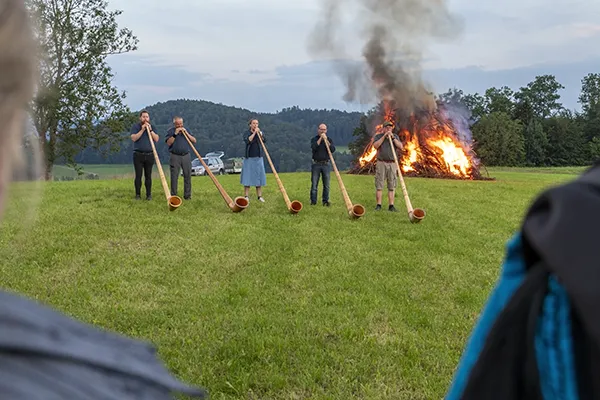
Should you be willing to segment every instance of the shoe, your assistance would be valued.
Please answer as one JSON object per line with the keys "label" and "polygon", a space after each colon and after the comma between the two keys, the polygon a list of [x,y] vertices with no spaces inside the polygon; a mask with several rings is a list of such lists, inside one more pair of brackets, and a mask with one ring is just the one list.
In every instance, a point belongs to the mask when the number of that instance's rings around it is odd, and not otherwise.
{"label": "shoe", "polygon": [[311,202],[310,205],[314,205],[313,206],[317,204],[316,202]]}
{"label": "shoe", "polygon": [[380,211],[382,208],[380,204],[379,204],[375,207],[375,211]]}
{"label": "shoe", "polygon": [[244,196],[244,197],[248,203],[249,205],[250,201],[249,196]]}
{"label": "shoe", "polygon": [[152,196],[151,195],[147,195],[149,196],[146,196],[146,200],[149,200],[147,201],[152,200]]}
{"label": "shoe", "polygon": [[265,201],[263,197],[261,196],[259,196],[258,199],[259,201],[264,203]]}
{"label": "shoe", "polygon": [[135,200],[141,200],[141,196],[140,195],[136,195],[135,198]]}
{"label": "shoe", "polygon": [[184,197],[184,200],[191,200],[191,197]]}
{"label": "shoe", "polygon": [[323,202],[323,206],[329,207],[330,205],[330,203],[328,202]]}
{"label": "shoe", "polygon": [[390,205],[388,209],[388,211],[393,212],[397,212],[397,209],[393,206],[395,205]]}

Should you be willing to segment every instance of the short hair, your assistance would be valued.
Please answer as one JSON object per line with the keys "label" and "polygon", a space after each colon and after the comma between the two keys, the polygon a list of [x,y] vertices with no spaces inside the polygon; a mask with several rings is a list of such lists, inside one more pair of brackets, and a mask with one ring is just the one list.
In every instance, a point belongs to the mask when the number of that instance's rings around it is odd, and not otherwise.
{"label": "short hair", "polygon": [[178,120],[182,120],[184,119],[180,116],[177,115],[173,117],[173,121]]}
{"label": "short hair", "polygon": [[145,113],[149,115],[149,112],[148,111],[144,109],[145,110],[140,111],[139,116],[141,116]]}

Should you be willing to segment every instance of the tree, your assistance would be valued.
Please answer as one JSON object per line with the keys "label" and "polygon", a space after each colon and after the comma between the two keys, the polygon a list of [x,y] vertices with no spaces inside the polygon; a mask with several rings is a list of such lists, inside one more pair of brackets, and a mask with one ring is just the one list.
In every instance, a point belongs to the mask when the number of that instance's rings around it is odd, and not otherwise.
{"label": "tree", "polygon": [[559,115],[545,120],[545,129],[548,139],[548,153],[547,151],[548,164],[554,166],[564,166],[583,165],[588,161],[590,154],[589,149],[586,149],[582,128],[570,112],[564,112]]}
{"label": "tree", "polygon": [[591,111],[596,110],[600,104],[600,73],[590,73],[583,78],[581,82],[582,86],[581,91],[579,98],[579,102],[582,106],[582,110],[586,115]]}
{"label": "tree", "polygon": [[367,127],[368,117],[365,115],[363,115],[360,120],[359,126],[355,128],[353,135],[357,138],[349,144],[349,150],[352,155],[357,159],[361,156],[364,151],[366,146],[370,143],[372,137]]}
{"label": "tree", "polygon": [[543,126],[540,120],[536,118],[531,118],[523,128],[524,133],[523,133],[525,144],[525,157],[527,165],[538,167],[545,165],[547,150],[549,143]]}
{"label": "tree", "polygon": [[525,150],[522,124],[518,121],[512,120],[509,114],[502,112],[494,112],[488,115],[483,116],[473,128],[473,136],[476,144],[475,150],[484,164],[492,166],[518,166],[523,164],[525,157]]}
{"label": "tree", "polygon": [[514,93],[508,86],[504,86],[499,89],[494,87],[493,87],[486,90],[484,98],[485,100],[485,109],[488,114],[495,112],[500,112],[508,114],[512,114],[514,103],[513,97]]}
{"label": "tree", "polygon": [[36,36],[40,46],[40,78],[35,96],[32,103],[32,115],[37,132],[46,157],[46,179],[50,179],[53,165],[57,159],[62,158],[74,165],[74,157],[80,150],[90,146],[96,148],[107,145],[115,145],[121,142],[124,122],[129,116],[130,112],[123,102],[126,93],[119,93],[111,83],[113,75],[106,61],[108,56],[136,50],[138,41],[131,31],[125,28],[119,29],[115,18],[123,12],[107,10],[107,2],[103,0],[27,0],[27,5],[35,20]]}
{"label": "tree", "polygon": [[584,121],[583,122],[583,132],[585,137],[589,140],[600,136],[600,73],[591,73],[582,78],[582,86],[579,101],[582,107]]}
{"label": "tree", "polygon": [[528,101],[532,108],[535,116],[539,118],[546,118],[555,114],[564,108],[559,101],[560,97],[559,90],[566,88],[556,80],[555,76],[551,75],[541,75],[537,77],[525,87],[521,87],[519,92],[515,93],[515,99],[519,102]]}

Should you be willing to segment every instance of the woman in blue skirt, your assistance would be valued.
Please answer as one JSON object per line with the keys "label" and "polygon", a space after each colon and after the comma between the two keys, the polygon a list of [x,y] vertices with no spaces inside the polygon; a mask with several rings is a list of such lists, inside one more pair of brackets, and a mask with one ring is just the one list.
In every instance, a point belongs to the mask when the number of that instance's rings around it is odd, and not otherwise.
{"label": "woman in blue skirt", "polygon": [[251,186],[256,187],[257,195],[259,201],[264,202],[262,195],[262,187],[266,185],[266,175],[260,141],[257,135],[261,135],[263,142],[267,142],[264,136],[258,128],[259,123],[257,119],[251,119],[249,122],[249,129],[244,133],[243,138],[246,145],[245,156],[243,163],[240,181],[244,186],[245,196],[249,201],[249,190]]}

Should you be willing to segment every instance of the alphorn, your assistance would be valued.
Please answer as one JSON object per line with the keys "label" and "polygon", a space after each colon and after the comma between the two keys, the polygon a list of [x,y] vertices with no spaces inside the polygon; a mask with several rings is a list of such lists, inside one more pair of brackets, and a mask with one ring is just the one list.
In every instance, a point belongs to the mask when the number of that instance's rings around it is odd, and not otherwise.
{"label": "alphorn", "polygon": [[199,160],[202,164],[204,166],[205,170],[210,177],[214,184],[217,188],[226,203],[230,209],[234,212],[240,212],[244,210],[248,205],[248,200],[243,197],[236,197],[234,201],[231,198],[220,184],[193,144],[192,143],[188,136],[189,134],[185,128],[181,131]]}
{"label": "alphorn", "polygon": [[177,209],[182,203],[182,199],[177,196],[171,196],[162,167],[161,163],[156,150],[149,126],[147,124],[146,128],[151,145],[157,166],[161,181],[167,200],[170,211]]}
{"label": "alphorn", "polygon": [[259,140],[264,151],[272,171],[275,177],[279,187],[280,191],[281,191],[288,209],[292,214],[297,214],[302,210],[303,206],[301,202],[296,200],[291,202],[283,185],[272,162],[268,152],[264,143],[262,139],[262,133],[259,129],[256,135],[258,136]]}
{"label": "alphorn", "polygon": [[363,216],[365,212],[365,208],[359,204],[353,205],[346,190],[341,177],[338,170],[329,146],[328,138],[326,137],[322,139],[326,146],[326,148],[333,166],[334,171],[336,175],[340,189],[341,191],[350,217],[357,219]]}
{"label": "alphorn", "polygon": [[406,205],[408,212],[409,219],[411,223],[417,223],[421,222],[424,218],[426,214],[424,210],[419,208],[413,209],[411,202],[409,198],[397,156],[395,147],[391,136],[388,136],[389,141],[391,146],[394,157],[395,162],[398,170],[398,175],[400,179],[401,186],[403,193]]}

